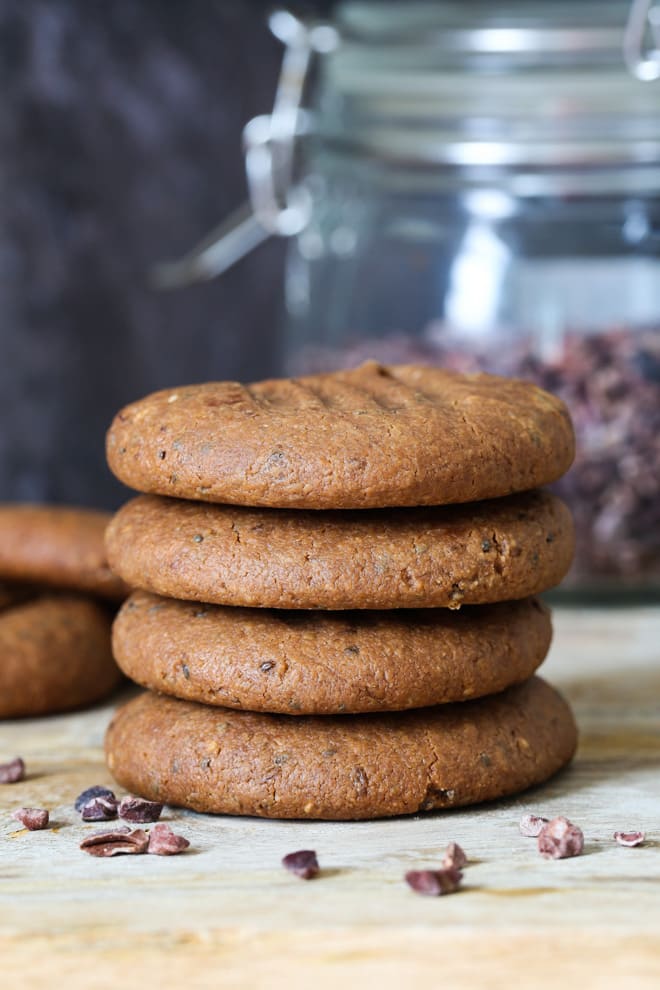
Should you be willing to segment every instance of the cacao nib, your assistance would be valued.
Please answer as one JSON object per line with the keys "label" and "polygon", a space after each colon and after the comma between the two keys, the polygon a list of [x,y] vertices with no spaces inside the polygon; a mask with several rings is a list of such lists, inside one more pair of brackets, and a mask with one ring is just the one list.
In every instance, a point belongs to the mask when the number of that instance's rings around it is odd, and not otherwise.
{"label": "cacao nib", "polygon": [[558,859],[574,857],[582,853],[584,845],[584,837],[581,829],[564,817],[558,816],[544,825],[537,838],[539,852],[546,858]]}
{"label": "cacao nib", "polygon": [[25,777],[25,764],[21,757],[17,757],[6,763],[0,765],[0,784],[12,784],[22,781]]}
{"label": "cacao nib", "polygon": [[444,869],[450,869],[461,870],[467,864],[468,859],[466,854],[460,845],[455,842],[451,842],[447,847],[443,856],[442,865]]}
{"label": "cacao nib", "polygon": [[629,831],[625,832],[621,831],[616,831],[614,834],[615,841],[620,845],[628,847],[635,847],[644,843],[645,839],[645,833],[641,831]]}
{"label": "cacao nib", "polygon": [[182,836],[175,834],[167,824],[162,823],[156,825],[150,830],[148,847],[147,851],[149,854],[165,856],[181,854],[190,846],[190,842]]}
{"label": "cacao nib", "polygon": [[441,896],[455,892],[459,889],[462,879],[462,872],[452,866],[437,870],[415,870],[405,873],[405,880],[412,890],[419,894],[427,896]]}
{"label": "cacao nib", "polygon": [[27,808],[19,808],[13,812],[11,817],[21,823],[27,830],[31,831],[42,830],[48,828],[49,822],[49,813],[47,809]]}
{"label": "cacao nib", "polygon": [[88,788],[78,795],[74,802],[75,811],[81,812],[83,805],[87,804],[93,798],[101,797],[114,800],[116,804],[116,798],[114,792],[108,788],[100,785],[95,785]]}
{"label": "cacao nib", "polygon": [[132,795],[128,795],[121,799],[119,806],[119,817],[127,821],[138,823],[148,823],[158,821],[163,809],[163,804],[145,799]]}
{"label": "cacao nib", "polygon": [[111,797],[97,796],[92,798],[81,806],[81,815],[83,821],[109,821],[117,818],[117,802],[115,796]]}
{"label": "cacao nib", "polygon": [[319,871],[319,865],[315,851],[311,850],[299,850],[283,857],[282,864],[288,871],[305,880],[308,880],[318,875]]}
{"label": "cacao nib", "polygon": [[127,828],[120,827],[111,831],[95,833],[81,842],[80,848],[95,857],[105,858],[122,855],[146,854],[149,842],[149,836],[142,830],[138,829],[131,831]]}
{"label": "cacao nib", "polygon": [[550,821],[547,818],[530,814],[526,814],[520,819],[519,826],[520,834],[526,837],[538,837],[543,828]]}

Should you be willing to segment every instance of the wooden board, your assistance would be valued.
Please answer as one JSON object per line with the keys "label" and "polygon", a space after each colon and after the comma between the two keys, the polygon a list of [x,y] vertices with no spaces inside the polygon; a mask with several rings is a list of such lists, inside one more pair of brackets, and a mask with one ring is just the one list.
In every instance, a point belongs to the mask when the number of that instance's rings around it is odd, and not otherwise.
{"label": "wooden board", "polygon": [[[536,792],[485,808],[371,823],[341,824],[292,823],[204,816],[172,810],[167,815],[192,842],[191,851],[177,858],[135,857],[97,861],[77,849],[91,826],[81,824],[71,805],[77,793],[92,783],[112,783],[102,761],[101,740],[113,706],[75,715],[2,724],[0,728],[0,760],[22,754],[30,772],[26,782],[0,788],[0,968],[6,988],[54,981],[70,990],[151,984],[166,986],[252,988],[364,986],[370,980],[382,987],[430,986],[495,988],[577,986],[656,988],[660,985],[660,609],[562,610],[555,615],[556,641],[543,673],[573,701],[581,731],[580,751],[573,767]],[[578,859],[548,862],[539,857],[534,841],[518,835],[517,820],[525,810],[547,815],[564,814],[584,828],[586,853]],[[436,865],[440,851],[453,838],[471,855],[464,891],[446,898],[422,898],[409,891],[401,879],[405,869]],[[287,874],[278,864],[283,853],[299,848],[315,848],[325,872],[307,884]],[[7,812],[20,805],[49,807],[56,828],[33,834],[15,828]],[[645,829],[647,845],[636,849],[620,848],[611,836],[619,828]]]}

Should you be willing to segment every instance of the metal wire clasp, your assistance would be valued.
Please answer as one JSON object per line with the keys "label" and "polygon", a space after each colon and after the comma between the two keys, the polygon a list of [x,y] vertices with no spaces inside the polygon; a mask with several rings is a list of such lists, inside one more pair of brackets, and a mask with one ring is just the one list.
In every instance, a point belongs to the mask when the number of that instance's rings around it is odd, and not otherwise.
{"label": "metal wire clasp", "polygon": [[660,4],[654,4],[652,0],[632,0],[623,40],[623,53],[626,64],[632,75],[641,81],[654,81],[660,78]]}
{"label": "metal wire clasp", "polygon": [[249,199],[180,260],[157,264],[152,273],[153,282],[157,288],[177,288],[219,275],[272,235],[288,237],[298,234],[308,223],[312,203],[306,190],[293,180],[296,139],[308,130],[309,119],[301,104],[313,54],[330,52],[336,45],[339,38],[334,28],[325,24],[307,25],[287,11],[279,10],[270,15],[269,24],[272,33],[286,45],[272,113],[256,117],[249,121],[243,132],[243,143]]}

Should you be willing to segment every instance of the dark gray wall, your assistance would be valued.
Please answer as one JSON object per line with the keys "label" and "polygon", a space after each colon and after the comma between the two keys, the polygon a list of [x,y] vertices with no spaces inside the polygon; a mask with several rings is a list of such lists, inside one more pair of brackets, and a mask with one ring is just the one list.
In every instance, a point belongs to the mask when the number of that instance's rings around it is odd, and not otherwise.
{"label": "dark gray wall", "polygon": [[239,141],[243,123],[270,108],[281,52],[264,25],[270,3],[209,0],[0,0],[0,500],[48,500],[113,507],[127,495],[111,478],[104,464],[103,437],[112,415],[122,404],[150,391],[170,385],[225,377],[249,379],[278,372],[283,245],[267,244],[218,281],[171,294],[158,294],[147,285],[150,266],[158,259],[178,256],[246,197]]}

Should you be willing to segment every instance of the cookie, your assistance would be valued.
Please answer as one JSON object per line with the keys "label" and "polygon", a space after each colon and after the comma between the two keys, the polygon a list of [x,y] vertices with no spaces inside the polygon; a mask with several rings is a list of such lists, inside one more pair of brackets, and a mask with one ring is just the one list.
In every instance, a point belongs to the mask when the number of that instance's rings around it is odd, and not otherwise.
{"label": "cookie", "polygon": [[120,785],[144,797],[205,812],[283,818],[332,819],[368,819],[467,805],[510,795],[546,780],[570,760],[576,748],[576,727],[568,705],[555,690],[537,677],[486,699],[401,713],[340,716],[285,716],[220,709],[149,693],[136,698],[114,715],[106,736],[107,765]]}
{"label": "cookie", "polygon": [[460,612],[439,609],[380,612],[315,612],[233,608],[176,601],[137,591],[123,606],[113,625],[113,653],[125,674],[143,686],[188,700],[239,709],[289,714],[334,714],[408,709],[462,700],[498,692],[529,677],[545,658],[552,637],[549,611],[535,599],[477,607],[468,606]]}
{"label": "cookie", "polygon": [[111,517],[108,513],[85,509],[40,505],[6,504],[0,506],[0,579],[82,591],[114,601],[120,601],[127,596],[128,590],[121,581],[111,573],[106,559],[104,545],[104,531]]}
{"label": "cookie", "polygon": [[110,642],[110,615],[103,606],[85,597],[68,594],[43,594],[29,601],[6,608],[0,613],[0,718],[43,715],[83,707],[105,697],[119,681],[121,674],[112,657]]}
{"label": "cookie", "polygon": [[529,383],[486,375],[462,375],[416,364],[386,367],[370,361],[356,369],[294,379],[269,380],[246,386],[231,381],[162,390],[124,408],[116,417],[106,438],[109,467],[122,482],[139,491],[202,501],[255,506],[322,509],[439,505],[498,497],[548,484],[566,472],[574,457],[574,437],[569,415],[562,401]]}
{"label": "cookie", "polygon": [[322,512],[217,506],[145,495],[128,502],[113,519],[106,532],[107,555],[113,570],[132,586],[170,597],[221,604],[279,608],[332,609],[375,609],[439,607],[517,599],[534,595],[558,583],[569,568],[573,549],[573,530],[569,511],[559,499],[548,492],[533,492],[483,503],[435,508]]}

